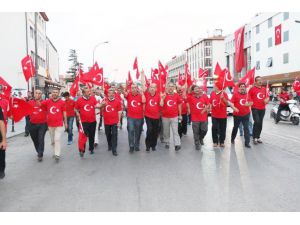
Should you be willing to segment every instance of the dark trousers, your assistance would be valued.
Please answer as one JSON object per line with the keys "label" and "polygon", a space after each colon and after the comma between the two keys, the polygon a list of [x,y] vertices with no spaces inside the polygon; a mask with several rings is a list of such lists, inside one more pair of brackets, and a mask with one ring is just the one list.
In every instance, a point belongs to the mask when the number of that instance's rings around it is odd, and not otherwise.
{"label": "dark trousers", "polygon": [[108,146],[108,148],[112,150],[113,153],[117,151],[118,132],[118,128],[117,124],[112,124],[114,125],[105,125],[105,132],[107,140]]}
{"label": "dark trousers", "polygon": [[192,127],[193,131],[194,141],[195,145],[200,145],[200,141],[202,138],[202,141],[207,133],[208,129],[208,122],[206,121],[204,122],[192,122]]}
{"label": "dark trousers", "polygon": [[2,149],[0,149],[0,172],[4,172],[5,170],[6,163],[5,162],[5,153],[6,151]]}
{"label": "dark trousers", "polygon": [[30,127],[29,132],[32,140],[34,144],[35,149],[39,157],[42,157],[44,152],[44,141],[46,132],[48,128],[46,123],[41,123],[43,124],[30,124]]}
{"label": "dark trousers", "polygon": [[157,144],[157,141],[160,130],[160,121],[159,119],[155,119],[147,117],[145,117],[146,122],[147,126],[146,138],[145,140],[146,148],[155,148]]}
{"label": "dark trousers", "polygon": [[252,107],[252,114],[254,122],[253,129],[253,139],[259,139],[260,137],[263,125],[263,120],[265,113],[265,109],[261,110],[257,109],[253,109]]}
{"label": "dark trousers", "polygon": [[188,118],[187,114],[183,114],[185,115],[182,115],[182,119],[181,123],[178,123],[178,133],[180,137],[181,138],[183,134],[186,135],[187,133],[187,128]]}
{"label": "dark trousers", "polygon": [[250,142],[249,125],[249,120],[250,114],[248,114],[244,116],[234,116],[234,126],[232,131],[231,138],[232,141],[235,140],[238,130],[239,126],[242,122],[244,130],[245,145],[246,144],[247,146]]}
{"label": "dark trousers", "polygon": [[27,116],[25,118],[26,125],[25,126],[25,134],[28,135],[29,135],[30,123],[30,118],[31,117]]}
{"label": "dark trousers", "polygon": [[100,117],[99,124],[97,129],[98,129],[99,131],[102,126],[103,116],[101,114]]}
{"label": "dark trousers", "polygon": [[68,131],[68,141],[73,141],[73,127],[74,117],[67,117]]}
{"label": "dark trousers", "polygon": [[227,118],[217,118],[211,117],[212,119],[212,133],[213,143],[216,144],[224,144],[224,143],[226,136]]}
{"label": "dark trousers", "polygon": [[90,122],[92,123],[86,122],[82,123],[83,128],[84,132],[88,138],[89,140],[89,150],[92,151],[94,150],[94,143],[96,127],[96,121],[94,122]]}
{"label": "dark trousers", "polygon": [[127,119],[127,123],[128,137],[129,147],[139,148],[140,142],[140,138],[144,121],[144,119],[137,119],[128,117]]}
{"label": "dark trousers", "polygon": [[281,111],[283,110],[287,110],[290,111],[289,106],[287,104],[283,105],[280,104],[278,108],[278,109],[276,117],[276,121],[279,122],[280,120]]}

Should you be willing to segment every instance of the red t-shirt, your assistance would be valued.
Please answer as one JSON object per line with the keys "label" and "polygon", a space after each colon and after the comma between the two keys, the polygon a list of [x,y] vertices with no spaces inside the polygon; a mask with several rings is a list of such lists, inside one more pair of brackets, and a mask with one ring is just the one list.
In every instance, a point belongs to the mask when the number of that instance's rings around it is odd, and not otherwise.
{"label": "red t-shirt", "polygon": [[75,108],[75,101],[71,99],[67,100],[65,100],[66,109],[67,117],[74,117],[75,115],[74,106]]}
{"label": "red t-shirt", "polygon": [[[279,94],[279,98],[283,99],[284,101],[288,101],[290,98],[288,93],[286,91],[285,93],[281,93]],[[287,103],[282,103],[280,100],[280,105],[287,105]]]}
{"label": "red t-shirt", "polygon": [[39,124],[46,123],[47,121],[47,112],[45,108],[45,107],[41,106],[44,104],[44,101],[41,101],[39,105],[37,104],[35,100],[31,100],[28,102],[34,109],[34,110],[30,115],[30,122],[33,124]]}
{"label": "red t-shirt", "polygon": [[182,105],[181,103],[182,111],[182,115],[188,114],[187,113],[187,99],[183,98],[182,94],[181,96],[180,94],[179,96],[181,100]]}
{"label": "red t-shirt", "polygon": [[181,100],[178,94],[176,93],[175,93],[172,95],[171,95],[167,93],[164,101],[164,105],[162,111],[162,117],[169,118],[173,118],[177,117],[179,112],[178,111],[178,105],[181,104]]}
{"label": "red t-shirt", "polygon": [[49,127],[59,127],[63,126],[63,121],[64,117],[63,116],[63,112],[66,111],[65,107],[65,103],[64,101],[60,99],[56,101],[51,100],[53,99],[49,99],[43,102],[42,103],[42,107],[46,109],[47,113],[47,123]]}
{"label": "red t-shirt", "polygon": [[237,93],[234,93],[231,99],[231,101],[234,105],[239,111],[240,112],[233,112],[233,115],[238,116],[244,116],[250,113],[250,108],[249,106],[245,106],[245,104],[247,101],[250,102],[252,101],[249,95],[247,97],[247,94],[240,94],[239,92],[235,92]]}
{"label": "red t-shirt", "polygon": [[[217,95],[215,91],[212,91],[210,97],[210,101],[212,108],[211,112],[211,116],[217,118],[227,118],[227,106],[225,102],[221,100],[222,91],[221,93],[220,91]],[[224,98],[227,100],[228,100],[228,96],[226,92],[223,91]]]}
{"label": "red t-shirt", "polygon": [[207,121],[207,112],[204,112],[202,115],[201,113],[206,106],[209,105],[209,100],[207,96],[207,95],[202,94],[204,95],[197,97],[194,95],[189,95],[187,99],[187,101],[190,107],[191,121],[194,122],[203,122]]}
{"label": "red t-shirt", "polygon": [[153,97],[149,92],[145,92],[146,103],[145,106],[145,116],[146,116],[153,119],[159,119],[160,117],[160,98],[159,93],[156,93]]}
{"label": "red t-shirt", "polygon": [[82,122],[84,122],[91,123],[96,121],[96,118],[95,107],[97,104],[98,103],[95,97],[93,96],[91,96],[87,99],[83,98],[85,97],[81,97],[76,101],[75,105],[75,109],[77,109],[78,110],[80,114],[80,118]]}
{"label": "red t-shirt", "polygon": [[266,105],[264,101],[264,100],[266,97],[266,91],[265,87],[257,88],[259,87],[253,86],[249,91],[248,96],[252,99],[253,103],[252,108],[261,110],[265,109]]}
{"label": "red t-shirt", "polygon": [[118,112],[121,111],[122,111],[121,102],[120,100],[115,98],[115,99],[111,101],[106,98],[102,100],[106,102],[106,104],[102,111],[103,112],[104,122],[105,125],[110,125],[117,124],[119,121],[119,117]]}
{"label": "red t-shirt", "polygon": [[0,95],[0,105],[2,109],[4,120],[5,125],[7,126],[7,113],[9,108],[9,104],[8,99],[7,101],[4,97],[3,99]]}
{"label": "red t-shirt", "polygon": [[139,119],[143,118],[143,109],[142,96],[139,94],[138,94],[134,96],[131,92],[129,93],[128,94],[126,98],[127,100],[127,114],[129,118],[132,118]]}

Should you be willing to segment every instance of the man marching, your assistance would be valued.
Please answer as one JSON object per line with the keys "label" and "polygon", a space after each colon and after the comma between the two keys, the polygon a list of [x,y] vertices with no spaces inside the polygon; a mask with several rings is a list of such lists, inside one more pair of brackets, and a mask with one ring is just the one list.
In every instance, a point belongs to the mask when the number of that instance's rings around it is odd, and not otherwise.
{"label": "man marching", "polygon": [[253,129],[253,143],[255,144],[262,143],[262,141],[260,137],[263,125],[263,120],[265,113],[265,109],[266,105],[269,101],[269,97],[268,97],[266,92],[266,88],[262,86],[262,78],[258,75],[255,79],[255,83],[253,87],[249,90],[249,97],[251,98],[253,102],[252,109],[252,113],[254,122]]}
{"label": "man marching", "polygon": [[175,86],[173,83],[169,83],[167,87],[167,93],[165,93],[161,94],[160,106],[163,108],[162,111],[163,136],[164,137],[165,147],[167,149],[169,149],[170,143],[170,129],[172,129],[173,138],[175,146],[175,150],[177,151],[181,149],[181,143],[180,138],[178,132],[178,121],[179,123],[182,121],[181,110],[181,100],[179,96],[175,91]]}
{"label": "man marching", "polygon": [[127,126],[128,134],[129,148],[130,146],[129,152],[132,153],[135,151],[139,151],[140,150],[139,145],[140,147],[140,138],[144,121],[143,108],[142,95],[139,93],[138,88],[136,84],[132,84],[131,87],[131,92],[124,92],[124,96],[127,100]]}
{"label": "man marching", "polygon": [[192,126],[194,138],[195,148],[197,150],[201,150],[201,145],[205,145],[204,144],[203,140],[208,130],[208,118],[207,113],[210,109],[210,105],[208,97],[204,94],[203,89],[199,86],[195,85],[193,89],[193,93],[192,94],[188,96],[187,101],[188,102],[187,106],[187,110],[188,112],[191,116]]}
{"label": "man marching", "polygon": [[239,91],[234,93],[231,99],[231,101],[237,109],[238,110],[233,112],[234,121],[234,125],[231,136],[231,143],[234,144],[234,143],[240,123],[244,124],[243,125],[244,131],[245,144],[245,147],[250,148],[251,148],[250,144],[249,123],[250,111],[250,107],[253,103],[251,99],[247,94],[246,86],[245,83],[239,83]]}
{"label": "man marching", "polygon": [[105,132],[107,140],[108,146],[108,150],[111,151],[114,156],[118,156],[117,152],[118,132],[118,127],[120,126],[120,122],[122,110],[121,102],[120,99],[116,99],[115,97],[115,93],[114,89],[109,89],[108,92],[108,97],[106,98],[101,102],[100,107],[102,109],[104,120]]}
{"label": "man marching", "polygon": [[145,118],[147,126],[146,138],[145,141],[146,147],[146,151],[149,152],[151,147],[153,152],[156,150],[157,141],[160,127],[159,128],[160,118],[160,96],[158,92],[157,94],[157,86],[155,83],[151,83],[149,87],[147,92],[143,93],[143,101],[145,104]]}
{"label": "man marching", "polygon": [[65,92],[63,95],[63,96],[65,99],[66,112],[67,116],[68,132],[68,145],[71,145],[73,141],[73,125],[75,114],[74,108],[75,106],[75,101],[70,98],[70,96],[69,92]]}
{"label": "man marching", "polygon": [[182,86],[178,86],[177,91],[181,100],[182,115],[182,119],[181,123],[178,124],[178,131],[180,138],[184,135],[188,134],[187,133],[187,122],[188,124],[187,101],[186,91]]}
{"label": "man marching", "polygon": [[59,89],[55,88],[54,87],[51,93],[51,98],[46,101],[43,102],[42,105],[46,110],[47,112],[47,123],[49,131],[52,147],[53,145],[54,153],[54,157],[57,162],[59,161],[61,152],[61,135],[63,131],[63,123],[66,131],[68,128],[67,119],[65,105],[64,101],[59,97],[59,93],[60,93]]}
{"label": "man marching", "polygon": [[42,99],[42,94],[41,90],[35,90],[34,97],[34,99],[29,101],[29,103],[34,109],[34,111],[29,115],[30,121],[29,132],[35,148],[37,155],[38,161],[41,162],[43,158],[44,148],[44,141],[46,132],[48,128],[47,125],[47,112],[45,108],[41,105],[45,103]]}
{"label": "man marching", "polygon": [[82,91],[82,97],[81,97],[76,101],[75,106],[75,110],[78,120],[82,122],[83,129],[85,133],[89,140],[89,148],[90,154],[94,154],[94,145],[96,126],[96,118],[95,107],[99,108],[100,104],[97,102],[95,97],[91,95],[91,91],[88,87],[84,87]]}

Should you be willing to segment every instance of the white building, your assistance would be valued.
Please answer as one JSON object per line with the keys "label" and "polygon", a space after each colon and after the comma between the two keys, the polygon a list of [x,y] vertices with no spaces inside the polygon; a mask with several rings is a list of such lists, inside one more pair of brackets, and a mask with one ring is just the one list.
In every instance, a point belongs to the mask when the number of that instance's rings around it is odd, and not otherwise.
{"label": "white building", "polygon": [[184,67],[187,61],[186,56],[186,52],[185,52],[181,54],[181,55],[173,57],[171,61],[167,62],[168,68],[168,80],[173,80],[171,81],[176,82],[178,77],[179,71],[182,74],[184,74]]}
{"label": "white building", "polygon": [[[0,13],[0,29],[2,30],[0,38],[0,61],[1,59],[0,68],[0,75],[15,88],[32,89],[32,85],[36,85],[36,87],[47,90],[53,86],[60,86],[54,81],[59,79],[58,52],[47,36],[46,31],[46,24],[49,20],[45,12],[18,12],[16,13]],[[30,80],[28,85],[26,82],[22,72],[21,61],[27,54],[31,56],[35,63],[38,76]],[[37,49],[37,54],[35,54],[35,49]]]}
{"label": "white building", "polygon": [[212,77],[214,69],[217,63],[219,63],[221,67],[226,65],[225,64],[225,55],[224,48],[225,50],[224,41],[224,37],[220,34],[212,37],[200,39],[197,43],[186,49],[187,55],[187,60],[192,77],[197,78],[198,78],[198,74],[199,68],[201,68],[209,71],[209,76],[207,77]]}
{"label": "white building", "polygon": [[[298,56],[300,51],[300,13],[286,12],[276,12],[274,13],[260,13],[255,16],[246,27],[245,32],[245,44],[244,48],[247,49],[247,55],[250,50],[249,58],[251,62],[251,66],[248,65],[248,69],[256,67],[256,75],[262,76],[265,82],[268,80],[273,87],[277,87],[286,85],[290,86],[296,76],[300,76],[300,65]],[[226,36],[225,42],[226,47],[225,51],[228,52],[227,57],[232,59],[234,56],[234,47],[231,43],[234,38],[233,34]],[[281,43],[276,45],[275,42],[275,28],[279,25],[281,25]],[[248,33],[248,41],[246,44],[246,30]],[[233,64],[229,62],[231,69],[233,68]]]}

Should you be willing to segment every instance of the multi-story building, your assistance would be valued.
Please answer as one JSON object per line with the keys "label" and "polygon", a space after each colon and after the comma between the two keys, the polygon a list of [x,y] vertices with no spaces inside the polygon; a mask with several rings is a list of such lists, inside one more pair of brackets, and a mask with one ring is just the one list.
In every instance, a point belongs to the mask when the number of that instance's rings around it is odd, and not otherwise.
{"label": "multi-story building", "polygon": [[177,81],[178,75],[180,71],[180,74],[184,74],[184,67],[187,61],[186,56],[186,52],[185,52],[181,54],[181,55],[173,57],[168,63],[167,61],[168,69],[168,80],[175,82]]}
{"label": "multi-story building", "polygon": [[[2,63],[0,63],[0,74],[7,82],[11,84],[13,88],[30,90],[34,87],[43,89],[47,92],[54,86],[60,87],[60,83],[57,83],[58,79],[59,69],[58,53],[53,44],[47,36],[46,31],[46,24],[49,20],[45,12],[29,12],[21,13],[17,13],[0,13],[0,27],[3,32],[1,32],[0,43],[0,59]],[[31,78],[27,84],[22,73],[21,60],[27,55],[31,55],[36,68],[36,77]]]}
{"label": "multi-story building", "polygon": [[[261,13],[256,15],[245,28],[245,44],[244,48],[247,53],[247,69],[255,67],[256,69],[256,75],[263,77],[265,83],[268,80],[273,88],[284,86],[290,86],[296,76],[300,76],[300,67],[298,55],[300,51],[300,13],[288,12],[276,12],[274,13]],[[227,59],[229,58],[229,63],[232,72],[234,72],[234,67],[230,60],[230,58],[234,58],[234,45],[231,45],[235,35],[231,34],[225,38],[226,45]],[[244,74],[242,70],[242,75]]]}

